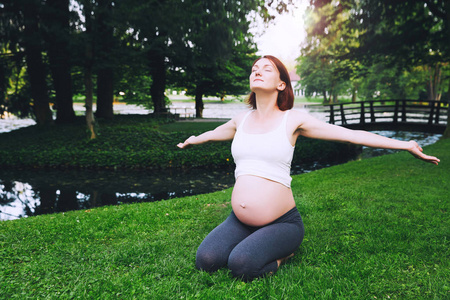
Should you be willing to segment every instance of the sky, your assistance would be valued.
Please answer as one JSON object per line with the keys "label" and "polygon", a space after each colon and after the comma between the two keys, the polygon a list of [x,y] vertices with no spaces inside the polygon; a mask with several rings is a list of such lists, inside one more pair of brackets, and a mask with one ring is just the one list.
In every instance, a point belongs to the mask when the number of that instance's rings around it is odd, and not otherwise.
{"label": "sky", "polygon": [[300,46],[306,37],[306,33],[304,29],[304,23],[303,18],[306,5],[303,3],[296,6],[298,7],[291,11],[277,16],[274,21],[267,26],[260,24],[256,24],[257,27],[254,33],[255,35],[255,41],[259,49],[257,53],[259,55],[273,55],[280,59],[287,67],[290,70],[295,67],[295,59],[300,56]]}

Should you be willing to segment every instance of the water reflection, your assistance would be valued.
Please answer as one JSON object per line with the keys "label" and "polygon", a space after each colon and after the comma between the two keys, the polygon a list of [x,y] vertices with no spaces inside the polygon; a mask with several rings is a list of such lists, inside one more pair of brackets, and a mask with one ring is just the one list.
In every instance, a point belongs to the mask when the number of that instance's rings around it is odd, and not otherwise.
{"label": "water reflection", "polygon": [[[31,170],[0,170],[0,220],[10,220],[29,216],[74,210],[82,210],[107,205],[114,205],[139,202],[149,202],[222,190],[231,187],[234,182],[233,169],[195,169],[186,171],[177,170],[145,172],[107,171],[61,171],[51,170],[41,171]],[[423,147],[435,142],[442,136],[437,134],[406,132],[385,131],[376,133],[402,140],[416,139]],[[312,162],[308,165],[300,165],[293,161],[292,174],[300,174],[332,165]],[[388,150],[364,148],[361,159],[382,155],[393,152],[392,150]]]}
{"label": "water reflection", "polygon": [[9,220],[28,216],[82,209],[87,209],[100,206],[139,202],[149,202],[221,190],[232,186],[234,179],[232,170],[195,170],[181,171],[128,172],[122,171],[113,172],[109,171],[22,171],[0,170],[0,220]]}

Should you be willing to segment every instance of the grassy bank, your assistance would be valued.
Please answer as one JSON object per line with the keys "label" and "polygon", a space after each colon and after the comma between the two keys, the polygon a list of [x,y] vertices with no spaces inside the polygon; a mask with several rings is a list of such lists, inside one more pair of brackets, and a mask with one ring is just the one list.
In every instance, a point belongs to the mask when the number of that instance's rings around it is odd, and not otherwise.
{"label": "grassy bank", "polygon": [[[173,122],[166,119],[156,119],[143,115],[116,115],[113,120],[100,120],[98,126],[99,138],[89,141],[84,119],[80,117],[76,124],[52,126],[45,128],[34,126],[0,134],[0,167],[11,168],[54,168],[77,169],[154,169],[169,168],[214,167],[233,166],[233,161],[230,150],[230,143],[210,143],[187,149],[180,150],[175,146],[191,135],[210,130],[224,123],[222,122]],[[354,155],[355,149],[342,144],[302,139],[297,148],[294,158],[296,162],[320,160],[326,161],[343,160]]]}
{"label": "grassy bank", "polygon": [[450,140],[444,140],[425,148],[426,152],[441,158],[441,165],[436,166],[416,160],[406,152],[360,161],[356,161],[294,177],[292,188],[306,227],[305,239],[296,255],[273,276],[246,283],[233,279],[225,269],[211,275],[194,269],[196,248],[205,236],[230,213],[230,190],[154,203],[144,203],[103,208],[0,222],[0,298],[7,299],[268,299],[448,299],[450,295],[450,220],[449,216]]}

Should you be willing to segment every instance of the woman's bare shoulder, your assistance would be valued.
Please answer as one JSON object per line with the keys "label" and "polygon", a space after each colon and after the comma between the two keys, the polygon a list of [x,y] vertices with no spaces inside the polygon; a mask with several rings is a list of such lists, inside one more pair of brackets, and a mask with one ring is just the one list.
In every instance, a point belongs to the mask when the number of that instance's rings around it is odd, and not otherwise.
{"label": "woman's bare shoulder", "polygon": [[296,117],[300,117],[309,115],[308,112],[303,109],[291,109],[290,111],[290,115]]}
{"label": "woman's bare shoulder", "polygon": [[305,121],[306,120],[312,117],[307,111],[300,109],[291,109],[289,115],[289,122],[292,123],[299,125]]}
{"label": "woman's bare shoulder", "polygon": [[250,110],[245,110],[235,115],[232,119],[232,120],[236,125],[237,128],[239,125],[247,114],[252,111]]}
{"label": "woman's bare shoulder", "polygon": [[296,132],[298,130],[303,130],[307,128],[312,126],[316,127],[319,126],[323,126],[321,125],[326,123],[320,119],[317,118],[308,112],[308,111],[300,109],[294,109],[296,110],[291,110],[291,114],[289,117],[288,121],[289,125],[291,128],[295,128]]}

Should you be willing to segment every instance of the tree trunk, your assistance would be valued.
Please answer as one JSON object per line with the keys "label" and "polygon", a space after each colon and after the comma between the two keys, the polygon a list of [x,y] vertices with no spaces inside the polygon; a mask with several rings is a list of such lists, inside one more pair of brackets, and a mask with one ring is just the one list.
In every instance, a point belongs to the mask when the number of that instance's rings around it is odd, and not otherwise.
{"label": "tree trunk", "polygon": [[427,91],[428,97],[427,95],[427,100],[433,100],[434,96],[433,77],[432,79],[431,68],[432,67],[428,66],[428,76]]}
{"label": "tree trunk", "polygon": [[7,109],[5,104],[7,89],[7,83],[6,70],[4,61],[0,61],[0,118],[2,118],[4,113]]}
{"label": "tree trunk", "polygon": [[164,112],[168,112],[165,106],[165,98],[166,74],[166,67],[164,59],[164,55],[160,51],[156,50],[157,51],[150,51],[150,69],[152,80],[152,84],[150,90],[152,100],[154,107],[154,113],[157,115]]}
{"label": "tree trunk", "polygon": [[439,87],[441,83],[441,68],[440,63],[436,63],[434,70],[431,66],[428,67],[429,77],[429,78],[427,86],[428,98],[427,100],[440,100],[440,93],[438,93]]}
{"label": "tree trunk", "polygon": [[323,102],[325,105],[328,101],[327,96],[327,93],[325,89],[323,92],[323,100],[324,98]]}
{"label": "tree trunk", "polygon": [[439,62],[436,64],[435,73],[435,100],[439,101],[441,97],[441,88],[440,90],[441,82],[442,69]]}
{"label": "tree trunk", "polygon": [[[91,134],[90,139],[95,139],[97,136],[95,130],[95,120],[93,112],[93,93],[92,70],[92,66],[86,66],[85,71],[85,75],[84,79],[85,85],[85,92],[86,100],[85,98],[86,116],[86,122],[87,126],[90,131]],[[86,45],[86,57],[88,60],[89,51],[92,51],[92,49],[87,49],[92,47]]]}
{"label": "tree trunk", "polygon": [[90,139],[95,139],[97,136],[95,130],[95,120],[93,112],[93,83],[92,79],[93,57],[92,32],[91,7],[85,4],[84,11],[84,15],[86,19],[85,24],[86,28],[85,55],[85,74],[84,79],[86,100],[85,98],[86,116],[86,120],[87,126],[91,133]]}
{"label": "tree trunk", "polygon": [[333,101],[331,102],[335,103],[338,103],[338,95],[335,93],[333,93]]}
{"label": "tree trunk", "polygon": [[114,115],[113,111],[114,89],[113,78],[114,80],[114,70],[112,66],[112,50],[114,46],[113,35],[113,27],[109,23],[111,22],[112,8],[111,0],[98,0],[98,6],[96,10],[96,27],[98,31],[96,33],[100,38],[97,39],[97,45],[96,52],[97,63],[100,67],[97,73],[97,104],[96,117],[99,117],[108,119],[112,119]]}
{"label": "tree trunk", "polygon": [[331,104],[336,103],[338,102],[338,98],[336,84],[337,86],[336,81],[333,80],[332,83],[330,92],[329,97],[329,103]]}
{"label": "tree trunk", "polygon": [[352,89],[352,96],[351,100],[353,103],[356,102],[357,92],[357,90],[354,86]]}
{"label": "tree trunk", "polygon": [[112,119],[114,115],[113,110],[113,99],[114,95],[113,90],[114,90],[113,83],[113,72],[112,68],[103,68],[98,71],[97,82],[97,104],[96,117],[99,117],[108,119]]}
{"label": "tree trunk", "polygon": [[30,4],[24,7],[23,12],[25,21],[24,36],[24,44],[27,68],[31,89],[31,94],[33,101],[34,114],[38,125],[47,125],[53,123],[52,114],[49,105],[49,101],[46,80],[46,74],[44,64],[42,58],[42,49],[41,45],[42,41],[39,31],[38,21],[36,13],[37,9],[31,1]]}
{"label": "tree trunk", "polygon": [[196,118],[203,118],[203,112],[204,106],[202,98],[203,94],[203,90],[201,87],[197,86],[196,88],[195,97],[195,104],[196,114]]}
{"label": "tree trunk", "polygon": [[69,19],[70,15],[69,8],[69,0],[47,0],[47,13],[46,17],[47,31],[46,39],[50,66],[56,98],[55,104],[57,112],[56,123],[71,123],[75,121],[75,114],[73,108],[71,70],[69,49],[68,45],[69,25]]}

